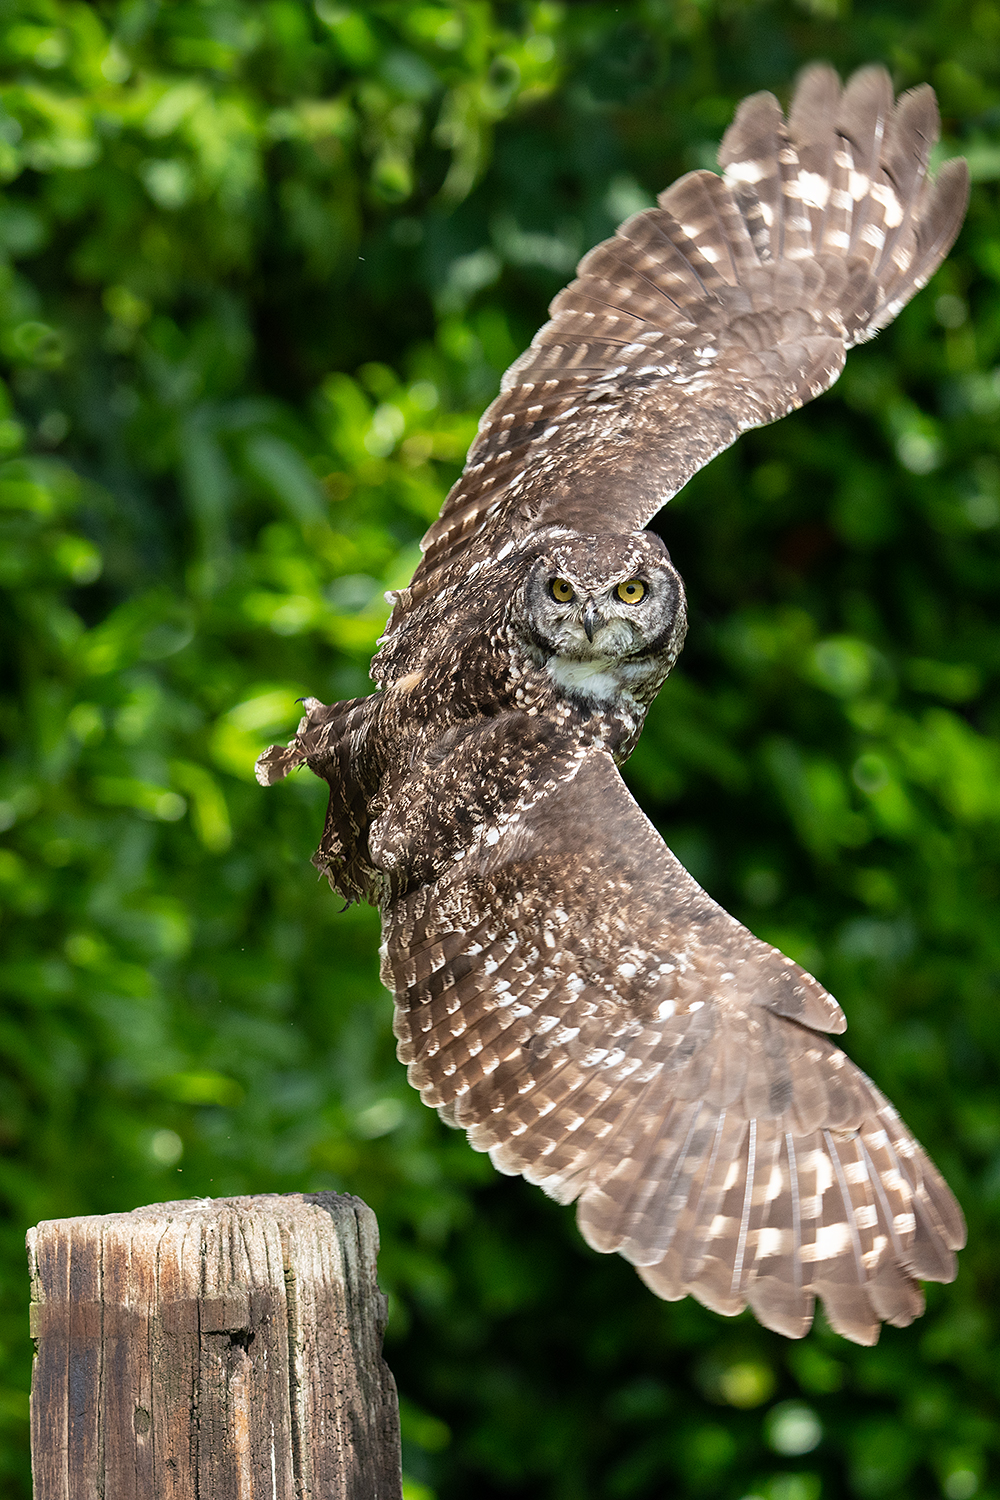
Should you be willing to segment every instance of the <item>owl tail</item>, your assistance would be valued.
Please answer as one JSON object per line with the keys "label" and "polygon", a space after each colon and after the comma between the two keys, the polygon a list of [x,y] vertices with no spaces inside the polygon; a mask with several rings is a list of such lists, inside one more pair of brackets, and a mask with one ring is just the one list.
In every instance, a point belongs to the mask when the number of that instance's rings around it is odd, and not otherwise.
{"label": "owl tail", "polygon": [[272,785],[303,764],[330,786],[330,798],[321,844],[313,858],[313,865],[328,878],[330,885],[350,903],[360,900],[376,900],[379,880],[368,858],[369,798],[380,780],[381,770],[366,753],[367,728],[378,701],[378,694],[368,698],[348,700],[326,705],[313,697],[302,700],[306,711],[291,742],[286,746],[271,746],[256,760],[255,775],[262,786]]}

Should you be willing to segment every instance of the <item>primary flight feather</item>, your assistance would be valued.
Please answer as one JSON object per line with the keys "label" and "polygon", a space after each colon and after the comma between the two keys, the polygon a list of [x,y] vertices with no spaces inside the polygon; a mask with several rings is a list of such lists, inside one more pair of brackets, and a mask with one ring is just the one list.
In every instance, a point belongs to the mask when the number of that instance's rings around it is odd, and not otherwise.
{"label": "primary flight feather", "polygon": [[884,69],[864,68],[843,87],[831,68],[814,66],[801,77],[786,120],[769,93],[744,100],[719,150],[723,174],[689,173],[587,255],[530,347],[510,369],[434,526],[410,588],[400,591],[372,670],[379,692],[327,707],[310,698],[295,740],[260,757],[257,776],[266,786],[304,763],[330,784],[330,805],[316,863],[343,896],[377,902],[383,919],[383,980],[394,993],[398,1052],[422,1097],[505,1172],[520,1173],[562,1202],[577,1201],[580,1230],[596,1249],[623,1253],[658,1296],[696,1298],[723,1314],[751,1306],[761,1322],[793,1338],[808,1331],[817,1295],[838,1332],[863,1344],[875,1341],[881,1320],[904,1326],[923,1310],[919,1280],[952,1280],[965,1229],[955,1198],[887,1100],[828,1037],[846,1026],[840,1007],[811,976],[727,915],[686,873],[634,802],[618,772],[684,642],[684,586],[661,541],[641,529],[695,472],[748,428],[770,423],[830,387],[850,348],[883,328],[940,265],[961,225],[969,189],[965,162],[948,161],[932,181],[927,164],[940,128],[933,91],[920,87],[896,99]]}

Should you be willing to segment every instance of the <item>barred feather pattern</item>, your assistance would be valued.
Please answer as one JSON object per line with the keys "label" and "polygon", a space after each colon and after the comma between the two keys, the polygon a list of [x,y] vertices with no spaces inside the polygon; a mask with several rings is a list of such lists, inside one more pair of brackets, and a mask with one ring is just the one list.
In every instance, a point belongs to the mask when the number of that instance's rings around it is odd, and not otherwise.
{"label": "barred feather pattern", "polygon": [[888,324],[943,260],[961,225],[969,191],[966,162],[955,158],[930,179],[927,160],[940,132],[936,100],[928,85],[894,98],[889,75],[880,67],[864,67],[843,87],[832,68],[815,65],[801,77],[786,121],[774,96],[763,92],[743,102],[719,150],[722,177],[703,170],[689,173],[660,195],[658,206],[635,215],[582,259],[575,280],[552,301],[549,321],[504,377],[500,394],[484,415],[463,474],[424,540],[425,555],[409,590],[401,593],[389,635],[422,597],[441,588],[476,556],[543,524],[623,532],[645,525],[693,474],[745,430],[772,422],[826,390],[840,376],[847,350]]}
{"label": "barred feather pattern", "polygon": [[[630,797],[608,756],[597,754],[580,762],[572,779],[556,754],[551,776],[522,815],[386,910],[382,978],[395,993],[398,1052],[420,1094],[504,1172],[521,1174],[563,1203],[577,1200],[580,1230],[594,1249],[621,1252],[657,1294],[671,1300],[690,1294],[718,1312],[733,1314],[750,1305],[762,1323],[794,1338],[807,1332],[818,1296],[834,1329],[860,1343],[874,1343],[881,1320],[904,1326],[924,1308],[918,1279],[951,1280],[964,1231],[960,1210],[933,1165],[879,1091],[825,1034],[845,1026],[839,1007],[812,977],[750,933],[708,898],[671,855]],[[615,829],[611,849],[599,830]]]}

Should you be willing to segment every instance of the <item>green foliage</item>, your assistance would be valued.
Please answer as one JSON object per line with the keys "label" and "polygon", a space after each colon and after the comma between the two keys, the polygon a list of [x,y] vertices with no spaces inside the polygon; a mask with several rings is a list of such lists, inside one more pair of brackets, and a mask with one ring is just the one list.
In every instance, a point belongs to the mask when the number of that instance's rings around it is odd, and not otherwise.
{"label": "green foliage", "polygon": [[[336,0],[6,0],[0,7],[0,533],[2,729],[0,891],[1,1484],[10,1496],[27,1495],[27,1292],[21,1239],[31,1222],[191,1195],[335,1188],[360,1193],[379,1213],[391,1310],[388,1350],[401,1390],[409,1496],[762,1497],[766,1500],[998,1495],[996,1239],[1000,1226],[999,1028],[1000,536],[1000,4],[829,0],[339,4]],[[846,1006],[850,1047],[931,1148],[969,1213],[971,1240],[954,1287],[931,1289],[927,1318],[866,1352],[819,1328],[800,1346],[686,1303],[657,1304],[624,1264],[589,1253],[565,1212],[492,1168],[418,1104],[394,1058],[372,912],[340,912],[306,862],[322,825],[323,787],[304,775],[264,795],[251,779],[255,753],[294,727],[297,697],[361,694],[389,588],[402,583],[503,369],[528,340],[579,254],[683,170],[708,163],[736,100],[759,86],[785,93],[798,66],[819,55],[842,68],[883,59],[902,88],[930,78],[943,104],[948,149],[969,152],[976,188],[960,246],[933,284],[814,407],[742,442],[698,478],[658,523],[689,585],[693,631],[629,769],[632,785],[698,878],[752,928],[815,970]]]}

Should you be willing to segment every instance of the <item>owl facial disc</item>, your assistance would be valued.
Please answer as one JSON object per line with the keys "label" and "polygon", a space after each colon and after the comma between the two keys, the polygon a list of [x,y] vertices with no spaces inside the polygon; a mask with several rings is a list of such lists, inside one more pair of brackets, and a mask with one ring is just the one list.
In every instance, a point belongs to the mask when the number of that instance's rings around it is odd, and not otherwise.
{"label": "owl facial disc", "polygon": [[628,535],[576,536],[555,539],[531,566],[523,592],[524,633],[537,663],[544,666],[556,685],[573,697],[609,703],[624,692],[643,699],[660,685],[676,658],[687,626],[683,585],[661,540],[646,532]]}

